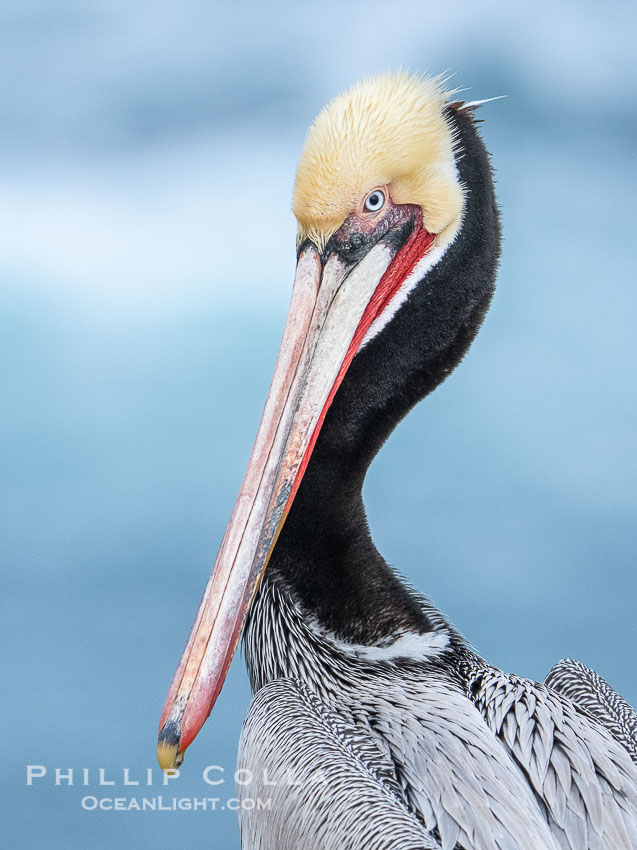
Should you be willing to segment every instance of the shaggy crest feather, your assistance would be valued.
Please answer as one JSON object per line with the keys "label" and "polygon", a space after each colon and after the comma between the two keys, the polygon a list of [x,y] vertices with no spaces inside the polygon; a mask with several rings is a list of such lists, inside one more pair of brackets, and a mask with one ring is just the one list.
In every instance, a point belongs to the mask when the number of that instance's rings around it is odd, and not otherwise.
{"label": "shaggy crest feather", "polygon": [[454,138],[443,113],[449,97],[440,78],[424,78],[400,72],[385,74],[362,81],[332,101],[323,109],[309,129],[297,171],[294,193],[293,210],[299,224],[299,241],[309,237],[320,249],[370,191],[380,185],[389,184],[393,203],[420,205],[423,211],[423,225],[430,232],[452,238],[460,224],[463,205],[463,196],[454,162]]}

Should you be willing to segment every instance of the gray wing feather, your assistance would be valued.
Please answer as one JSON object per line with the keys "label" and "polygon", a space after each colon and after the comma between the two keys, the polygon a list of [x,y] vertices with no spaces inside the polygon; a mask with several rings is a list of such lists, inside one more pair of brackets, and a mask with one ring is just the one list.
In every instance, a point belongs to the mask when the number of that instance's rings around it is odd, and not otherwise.
{"label": "gray wing feather", "polygon": [[263,687],[255,696],[244,724],[239,747],[238,767],[252,772],[251,784],[239,786],[239,818],[243,850],[414,850],[440,850],[440,844],[409,811],[401,799],[393,765],[371,736],[337,718],[303,683],[289,679],[278,679]]}
{"label": "gray wing feather", "polygon": [[529,784],[546,810],[551,828],[561,847],[571,850],[634,850],[637,846],[637,770],[626,751],[604,728],[565,697],[543,685],[505,674],[492,667],[479,672],[470,684],[472,699],[489,726],[505,745],[528,779]]}
{"label": "gray wing feather", "polygon": [[428,830],[438,830],[443,850],[450,850],[458,844],[468,850],[553,850],[560,846],[551,834],[542,806],[538,802],[518,766],[466,697],[452,685],[435,679],[426,679],[416,689],[413,680],[407,692],[404,687],[388,685],[379,694],[371,695],[369,705],[362,696],[358,708],[366,713],[371,729],[388,747],[411,808],[419,812]]}
{"label": "gray wing feather", "polygon": [[637,764],[637,712],[600,676],[593,670],[580,662],[572,659],[564,659],[556,664],[548,673],[545,682],[553,690],[568,698],[606,728],[615,739],[627,749],[633,761]]}

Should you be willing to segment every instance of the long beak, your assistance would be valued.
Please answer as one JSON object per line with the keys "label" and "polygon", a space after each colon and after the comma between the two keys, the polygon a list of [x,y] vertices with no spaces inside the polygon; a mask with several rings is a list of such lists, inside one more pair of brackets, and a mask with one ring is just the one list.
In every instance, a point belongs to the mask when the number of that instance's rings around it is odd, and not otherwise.
{"label": "long beak", "polygon": [[349,366],[373,321],[383,312],[424,253],[432,246],[434,236],[417,227],[398,251],[392,232],[376,243],[356,266],[348,265],[336,254],[331,254],[324,265],[315,247],[306,247],[299,256],[288,317],[267,401],[245,476],[186,647],[170,687],[160,720],[158,759],[163,770],[176,767],[207,718],[220,691],[241,633],[244,621],[304,473],[329,406]]}

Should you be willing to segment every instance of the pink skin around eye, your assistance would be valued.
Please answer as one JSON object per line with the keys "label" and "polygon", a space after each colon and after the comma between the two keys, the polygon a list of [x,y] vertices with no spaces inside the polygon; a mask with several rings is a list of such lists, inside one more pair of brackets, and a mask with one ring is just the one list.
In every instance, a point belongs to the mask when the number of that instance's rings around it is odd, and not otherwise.
{"label": "pink skin around eye", "polygon": [[[357,207],[356,214],[359,224],[359,228],[361,232],[371,232],[377,226],[379,219],[387,214],[393,206],[389,188],[387,184],[378,186],[367,192],[360,200]],[[375,192],[382,192],[385,200],[382,206],[376,211],[365,209],[365,201]]]}
{"label": "pink skin around eye", "polygon": [[355,211],[348,216],[332,238],[335,247],[346,250],[362,245],[361,240],[371,239],[375,241],[381,238],[393,228],[410,219],[418,222],[418,226],[422,227],[422,212],[419,207],[411,204],[396,204],[392,202],[388,186],[376,186],[376,190],[383,192],[385,199],[383,206],[377,212],[367,211],[364,207],[365,201],[375,190],[368,191],[359,201]]}

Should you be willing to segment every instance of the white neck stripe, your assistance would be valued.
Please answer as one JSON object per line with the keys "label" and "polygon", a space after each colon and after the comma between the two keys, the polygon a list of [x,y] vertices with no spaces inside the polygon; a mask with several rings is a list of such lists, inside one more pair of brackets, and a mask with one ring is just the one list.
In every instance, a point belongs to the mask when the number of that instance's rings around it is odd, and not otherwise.
{"label": "white neck stripe", "polygon": [[403,633],[389,644],[384,646],[355,644],[337,638],[334,633],[324,630],[314,619],[307,623],[313,632],[319,635],[321,639],[330,642],[338,651],[348,655],[353,655],[362,660],[371,661],[390,661],[402,658],[419,661],[436,656],[449,645],[449,636],[447,630],[443,629],[420,634],[411,632]]}
{"label": "white neck stripe", "polygon": [[432,267],[439,262],[449,246],[454,240],[452,239],[444,245],[435,247],[424,254],[393,296],[389,303],[379,316],[372,322],[359,348],[361,350],[389,323],[414,287],[418,284]]}

